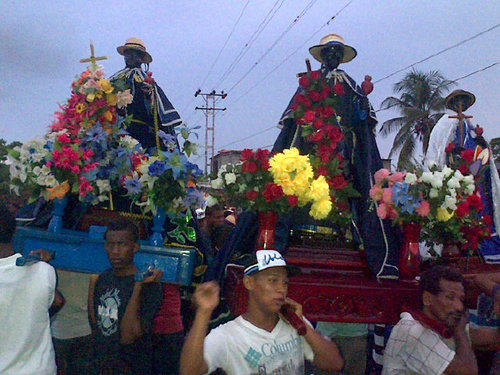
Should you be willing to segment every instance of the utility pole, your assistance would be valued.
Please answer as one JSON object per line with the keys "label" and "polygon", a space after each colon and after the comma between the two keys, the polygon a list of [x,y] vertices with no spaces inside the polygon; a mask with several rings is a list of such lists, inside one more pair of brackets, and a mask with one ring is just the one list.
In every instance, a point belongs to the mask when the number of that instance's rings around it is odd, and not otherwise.
{"label": "utility pole", "polygon": [[[216,111],[225,111],[227,108],[220,108],[214,107],[219,97],[224,100],[228,95],[222,91],[220,93],[216,93],[214,89],[211,93],[202,93],[200,88],[194,94],[195,98],[200,95],[203,97],[205,103],[205,107],[196,107],[195,110],[202,110],[205,115],[206,124],[205,129],[205,172],[208,176],[210,168],[210,173],[212,170],[211,165],[211,161],[214,156],[215,130],[215,119]],[[211,126],[210,123],[210,116],[211,118]]]}

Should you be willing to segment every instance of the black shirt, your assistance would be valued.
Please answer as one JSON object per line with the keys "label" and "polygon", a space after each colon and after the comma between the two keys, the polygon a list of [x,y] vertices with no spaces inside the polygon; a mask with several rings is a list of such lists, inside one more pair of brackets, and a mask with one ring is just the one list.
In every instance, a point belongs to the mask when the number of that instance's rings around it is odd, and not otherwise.
{"label": "black shirt", "polygon": [[128,303],[131,297],[135,283],[134,276],[115,276],[111,268],[100,275],[94,290],[94,313],[96,318],[97,328],[95,339],[95,357],[98,368],[106,367],[118,361],[123,362],[137,374],[151,374],[151,332],[154,315],[161,305],[162,298],[161,283],[148,283],[143,286],[141,297],[140,314],[145,332],[143,336],[131,344],[120,344],[120,325]]}

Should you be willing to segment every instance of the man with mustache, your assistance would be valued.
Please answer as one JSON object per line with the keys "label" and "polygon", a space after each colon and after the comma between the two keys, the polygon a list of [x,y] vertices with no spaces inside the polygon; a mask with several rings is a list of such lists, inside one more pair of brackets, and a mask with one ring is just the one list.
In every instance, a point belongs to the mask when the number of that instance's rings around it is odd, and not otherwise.
{"label": "man with mustache", "polygon": [[420,283],[422,294],[422,310],[405,312],[401,313],[401,319],[392,331],[384,355],[384,364],[383,375],[402,375],[406,374],[435,375],[443,374],[453,375],[457,374],[466,375],[478,373],[478,367],[473,348],[482,349],[491,348],[500,345],[500,331],[496,329],[492,330],[481,328],[469,329],[465,312],[465,294],[464,279],[458,269],[441,265],[436,265],[422,273]]}

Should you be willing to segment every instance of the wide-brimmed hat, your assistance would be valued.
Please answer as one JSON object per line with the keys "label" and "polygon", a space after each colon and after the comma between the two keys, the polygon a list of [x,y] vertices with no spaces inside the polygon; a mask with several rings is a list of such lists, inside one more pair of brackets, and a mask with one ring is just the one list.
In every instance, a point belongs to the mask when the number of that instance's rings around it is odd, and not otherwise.
{"label": "wide-brimmed hat", "polygon": [[340,63],[345,63],[350,61],[354,59],[357,55],[357,51],[352,47],[346,44],[344,40],[340,35],[336,34],[328,34],[321,39],[320,44],[309,48],[309,51],[313,57],[321,63],[326,63],[321,56],[321,51],[326,48],[330,48],[333,46],[341,46],[344,50],[344,54],[343,59]]}
{"label": "wide-brimmed hat", "polygon": [[459,106],[459,102],[462,102],[462,106],[461,111],[465,111],[474,104],[476,99],[474,95],[470,92],[463,90],[459,89],[451,92],[445,99],[445,104],[446,108],[450,109],[458,113]]}
{"label": "wide-brimmed hat", "polygon": [[244,275],[249,276],[269,268],[276,267],[285,267],[287,270],[289,276],[300,274],[300,270],[298,267],[287,265],[285,258],[276,250],[259,250],[253,253],[248,261],[248,265],[244,270]]}
{"label": "wide-brimmed hat", "polygon": [[140,51],[144,53],[144,63],[151,63],[152,61],[152,56],[147,52],[145,43],[140,39],[135,37],[128,38],[124,45],[117,47],[117,50],[120,55],[124,55],[124,52],[128,49],[132,49]]}

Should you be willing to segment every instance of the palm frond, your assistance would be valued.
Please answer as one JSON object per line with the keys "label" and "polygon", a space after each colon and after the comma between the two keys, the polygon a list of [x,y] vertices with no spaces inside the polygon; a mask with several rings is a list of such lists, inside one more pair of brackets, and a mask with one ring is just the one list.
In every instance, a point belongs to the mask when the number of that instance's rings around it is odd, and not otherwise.
{"label": "palm frond", "polygon": [[396,118],[390,119],[385,121],[382,125],[379,131],[380,132],[381,136],[386,137],[391,133],[392,133],[403,125],[405,121],[405,117],[398,117]]}

